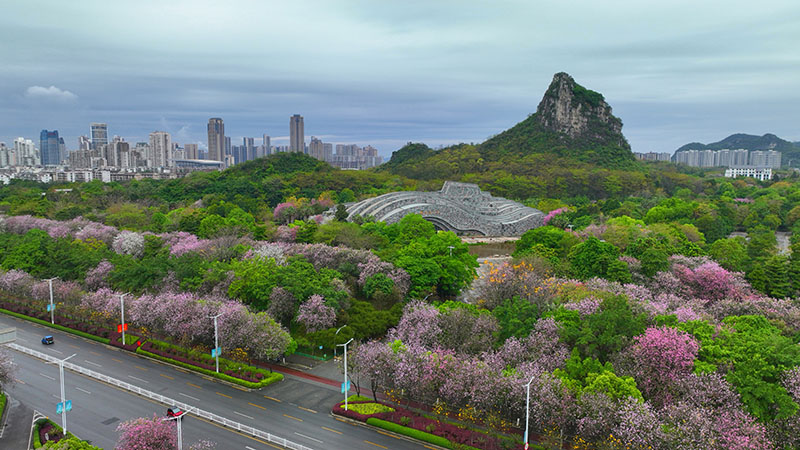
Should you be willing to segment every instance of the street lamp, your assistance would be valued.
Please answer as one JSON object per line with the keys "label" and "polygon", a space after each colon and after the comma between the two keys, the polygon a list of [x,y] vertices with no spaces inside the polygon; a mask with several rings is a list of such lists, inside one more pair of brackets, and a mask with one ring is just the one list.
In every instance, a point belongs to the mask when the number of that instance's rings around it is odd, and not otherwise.
{"label": "street lamp", "polygon": [[186,413],[184,410],[179,416],[169,417],[162,419],[163,421],[176,420],[177,422],[177,438],[178,450],[182,450],[182,440],[181,419]]}
{"label": "street lamp", "polygon": [[120,327],[119,327],[122,334],[122,346],[126,345],[125,334],[126,326],[124,314],[124,297],[130,293],[125,293],[123,294],[119,294],[120,298],[121,306],[121,323]]}
{"label": "street lamp", "polygon": [[[59,367],[61,399],[60,407],[62,416],[62,428],[65,437],[67,434],[66,414],[68,407],[68,405],[65,399],[65,395],[64,374],[63,368],[64,362],[73,357],[77,355],[72,353],[72,355],[61,360],[55,361],[51,363],[57,363]],[[71,410],[71,400],[69,404]]]}
{"label": "street lamp", "polygon": [[54,310],[55,308],[53,298],[53,288],[52,284],[53,280],[57,279],[57,277],[55,277],[47,280],[49,283],[49,291],[50,301],[49,308],[48,308],[51,314],[51,324],[54,324]]}
{"label": "street lamp", "polygon": [[220,348],[218,345],[218,327],[217,318],[223,314],[221,313],[214,316],[209,317],[214,320],[215,338],[215,347],[212,351],[212,355],[216,360],[216,372],[219,373],[219,362]]}
{"label": "street lamp", "polygon": [[452,246],[448,246],[449,252],[449,256],[452,257],[452,250],[456,247]]}
{"label": "street lamp", "polygon": [[[349,326],[347,325],[343,325],[336,330],[335,334],[336,335],[334,336],[338,335],[339,331],[345,327]],[[336,357],[336,348],[337,346],[335,344],[334,349],[334,357]],[[336,338],[335,336],[334,340],[335,343]]]}
{"label": "street lamp", "polygon": [[524,450],[528,450],[528,433],[529,411],[530,385],[536,376],[534,374],[526,385],[526,420],[524,436]]}
{"label": "street lamp", "polygon": [[349,391],[349,386],[347,376],[347,345],[353,341],[353,337],[349,341],[344,344],[340,344],[337,346],[344,346],[344,382],[342,385],[342,392],[344,393],[345,403],[345,411],[347,411],[348,409],[347,399],[348,400],[347,395]]}

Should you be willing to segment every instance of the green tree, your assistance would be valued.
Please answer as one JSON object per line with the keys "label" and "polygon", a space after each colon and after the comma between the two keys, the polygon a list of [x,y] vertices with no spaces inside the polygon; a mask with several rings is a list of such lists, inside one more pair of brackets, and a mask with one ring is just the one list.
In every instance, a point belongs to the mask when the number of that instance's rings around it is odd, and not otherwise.
{"label": "green tree", "polygon": [[525,300],[519,298],[519,296],[515,296],[509,299],[506,299],[491,312],[499,322],[498,342],[503,342],[511,337],[524,338],[529,335],[538,319],[540,314],[537,306]]}
{"label": "green tree", "polygon": [[782,255],[775,255],[767,260],[764,267],[766,275],[766,279],[765,292],[772,297],[783,298],[788,297],[792,290],[791,282],[789,276],[788,259]]}
{"label": "green tree", "polygon": [[743,272],[747,269],[748,257],[747,249],[746,247],[747,243],[745,239],[740,237],[719,239],[712,243],[707,253],[723,267],[730,271],[736,271]]}
{"label": "green tree", "polygon": [[580,279],[586,279],[594,277],[608,278],[610,266],[618,271],[618,266],[614,267],[613,263],[618,260],[619,254],[619,250],[611,244],[602,241],[592,236],[591,236],[582,243],[575,245],[570,251],[568,255],[568,259],[572,275]]}

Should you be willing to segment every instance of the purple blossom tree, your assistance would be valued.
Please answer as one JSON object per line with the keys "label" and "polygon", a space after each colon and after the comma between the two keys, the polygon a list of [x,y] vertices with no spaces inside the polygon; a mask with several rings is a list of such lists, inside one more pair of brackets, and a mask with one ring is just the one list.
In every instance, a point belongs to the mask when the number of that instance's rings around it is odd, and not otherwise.
{"label": "purple blossom tree", "polygon": [[112,263],[106,260],[102,260],[96,267],[87,271],[84,283],[89,290],[95,290],[106,287],[109,287],[108,281],[108,277],[114,267]]}
{"label": "purple blossom tree", "polygon": [[297,317],[297,321],[305,326],[307,332],[313,332],[332,327],[335,323],[336,315],[334,308],[325,305],[323,297],[315,293],[306,301],[300,305]]}
{"label": "purple blossom tree", "polygon": [[17,369],[17,367],[8,351],[3,348],[0,348],[0,392],[4,386],[11,384],[14,380],[14,375]]}

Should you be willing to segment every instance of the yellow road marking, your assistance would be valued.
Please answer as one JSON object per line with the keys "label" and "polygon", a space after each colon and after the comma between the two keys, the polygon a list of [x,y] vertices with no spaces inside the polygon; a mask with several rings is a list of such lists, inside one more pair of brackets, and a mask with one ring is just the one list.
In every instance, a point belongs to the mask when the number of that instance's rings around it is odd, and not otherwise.
{"label": "yellow road marking", "polygon": [[189,371],[179,368],[175,367],[177,368],[174,368],[174,369],[184,373],[190,373]]}
{"label": "yellow road marking", "polygon": [[187,382],[186,384],[199,389],[203,389],[201,387],[197,385],[190,382]]}
{"label": "yellow road marking", "polygon": [[171,380],[174,380],[174,377],[163,374],[158,374],[161,376],[167,378]]}
{"label": "yellow road marking", "polygon": [[[67,344],[70,346],[77,349],[80,349],[80,347],[73,344]],[[92,353],[94,353],[93,351]]]}
{"label": "yellow road marking", "polygon": [[25,382],[19,379],[15,379],[15,381],[22,384],[26,384]]}
{"label": "yellow road marking", "polygon": [[[94,351],[90,351],[90,353],[98,356],[101,356],[101,354],[97,352]],[[79,348],[79,347],[72,345],[73,347],[78,348]]]}
{"label": "yellow road marking", "polygon": [[297,407],[300,409],[309,412],[313,413],[317,413],[317,411],[300,406]]}
{"label": "yellow road marking", "polygon": [[299,421],[303,422],[302,421],[304,420],[285,414],[282,415],[285,416],[285,417]]}
{"label": "yellow road marking", "polygon": [[231,399],[232,397],[228,395],[218,392],[215,393],[217,394],[224,397]]}
{"label": "yellow road marking", "polygon": [[123,361],[115,358],[110,358],[114,361],[119,363],[123,363]]}
{"label": "yellow road marking", "polygon": [[339,421],[346,424],[353,426],[357,426],[355,424],[347,421],[343,419],[336,417],[335,416],[335,420]]}
{"label": "yellow road marking", "polygon": [[283,447],[279,447],[268,442],[243,433],[233,429],[225,427],[217,423],[212,422],[205,419],[201,417],[195,417],[198,419],[205,422],[215,426],[221,429],[235,433],[253,440],[255,441],[269,446],[281,450],[283,450]]}
{"label": "yellow road marking", "polygon": [[323,426],[321,428],[331,432],[332,432],[342,435],[340,434],[344,434],[342,432]]}
{"label": "yellow road marking", "polygon": [[134,367],[143,371],[148,371],[148,369],[137,365],[134,365]]}
{"label": "yellow road marking", "polygon": [[379,433],[387,436],[392,437],[396,439],[400,439],[400,438],[391,434],[378,430],[375,430]]}
{"label": "yellow road marking", "polygon": [[245,392],[249,392],[249,390],[238,386],[232,385],[231,387],[238,390]]}
{"label": "yellow road marking", "polygon": [[429,449],[432,450],[439,450],[433,447],[431,447],[427,445],[425,445],[423,444],[424,447]]}
{"label": "yellow road marking", "polygon": [[265,398],[272,400],[276,402],[281,402],[281,400],[268,396],[264,395],[264,399]]}
{"label": "yellow road marking", "polygon": [[262,406],[249,402],[247,403],[255,407],[259,408],[263,410],[266,410],[266,408]]}
{"label": "yellow road marking", "polygon": [[385,449],[387,449],[388,448],[382,445],[378,444],[365,440],[364,442],[365,442],[372,445]]}

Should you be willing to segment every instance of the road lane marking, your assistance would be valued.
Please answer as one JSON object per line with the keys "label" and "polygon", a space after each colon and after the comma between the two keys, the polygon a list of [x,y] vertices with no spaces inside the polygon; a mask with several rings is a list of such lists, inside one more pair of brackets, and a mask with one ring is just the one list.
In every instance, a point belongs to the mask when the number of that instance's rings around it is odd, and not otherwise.
{"label": "road lane marking", "polygon": [[259,408],[263,410],[266,410],[266,408],[262,406],[249,402],[248,403],[249,405]]}
{"label": "road lane marking", "polygon": [[378,430],[375,430],[379,433],[396,439],[400,439],[400,438],[391,434]]}
{"label": "road lane marking", "polygon": [[299,418],[295,417],[285,414],[283,414],[283,416],[288,418],[296,420],[302,422],[303,420]]}
{"label": "road lane marking", "polygon": [[276,402],[281,402],[281,400],[279,400],[279,399],[264,395],[264,399],[265,398],[272,400]]}
{"label": "road lane marking", "polygon": [[245,392],[249,392],[249,390],[238,386],[232,385],[234,386],[229,386],[231,387],[238,390]]}
{"label": "road lane marking", "polygon": [[199,389],[203,389],[201,387],[197,385],[190,382],[187,382],[186,384]]}
{"label": "road lane marking", "polygon": [[295,432],[294,434],[295,434],[304,438],[317,442],[321,444],[323,443],[323,441],[315,438],[310,437],[300,433]]}
{"label": "road lane marking", "polygon": [[58,350],[54,349],[51,348],[50,350],[57,353],[62,354],[63,354],[63,352]]}
{"label": "road lane marking", "polygon": [[342,435],[343,433],[339,431],[323,426],[321,428],[326,430],[332,432]]}
{"label": "road lane marking", "polygon": [[145,383],[150,383],[146,380],[144,380],[140,378],[130,375],[128,375],[128,377]]}
{"label": "road lane marking", "polygon": [[433,447],[431,447],[427,445],[423,445],[424,447],[429,449],[432,450],[439,450]]}
{"label": "road lane marking", "polygon": [[194,400],[197,401],[201,401],[197,398],[180,392],[179,391],[179,395],[181,395]]}
{"label": "road lane marking", "polygon": [[364,442],[372,445],[375,446],[380,447],[378,448],[388,449],[388,447],[378,444],[374,443],[370,441],[364,440]]}
{"label": "road lane marking", "polygon": [[163,377],[167,378],[171,380],[174,380],[174,377],[168,375],[162,374],[160,373],[159,375]]}
{"label": "road lane marking", "polygon": [[237,411],[233,411],[233,413],[243,417],[248,418],[252,420],[255,420],[254,417],[240,413]]}
{"label": "road lane marking", "polygon": [[22,384],[26,384],[25,382],[19,379],[15,379],[15,381]]}
{"label": "road lane marking", "polygon": [[55,381],[55,378],[51,377],[51,376],[41,373],[40,374],[40,375],[53,381]]}
{"label": "road lane marking", "polygon": [[79,387],[75,387],[75,389],[85,393],[87,394],[91,394],[92,393]]}
{"label": "road lane marking", "polygon": [[134,365],[134,367],[143,371],[148,371],[148,369],[137,365]]}
{"label": "road lane marking", "polygon": [[216,392],[216,394],[217,394],[224,397],[231,399],[232,397],[226,394],[220,393],[221,392]]}
{"label": "road lane marking", "polygon": [[102,365],[86,360],[84,360],[84,362],[98,367],[102,367]]}
{"label": "road lane marking", "polygon": [[90,351],[90,353],[98,356],[101,356],[101,354],[97,352],[93,351]]}
{"label": "road lane marking", "polygon": [[298,406],[299,409],[312,413],[317,413],[317,411],[307,408],[300,406]]}
{"label": "road lane marking", "polygon": [[67,344],[70,346],[77,349],[80,349],[80,347],[76,345],[72,344]]}
{"label": "road lane marking", "polygon": [[123,363],[123,361],[116,358],[110,358],[114,361],[119,363]]}
{"label": "road lane marking", "polygon": [[253,448],[248,446],[245,446],[245,449],[248,450],[257,450]]}

